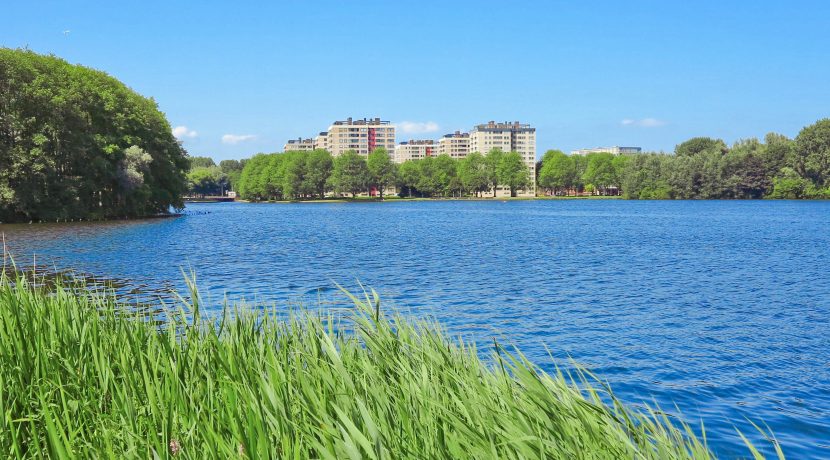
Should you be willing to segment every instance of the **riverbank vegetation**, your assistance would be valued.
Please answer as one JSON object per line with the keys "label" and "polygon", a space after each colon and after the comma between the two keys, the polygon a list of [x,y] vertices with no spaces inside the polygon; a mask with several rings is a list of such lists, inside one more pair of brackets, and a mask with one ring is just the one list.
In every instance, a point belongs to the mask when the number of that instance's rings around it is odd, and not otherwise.
{"label": "riverbank vegetation", "polygon": [[437,325],[385,314],[376,295],[352,299],[356,308],[348,318],[328,313],[301,312],[286,316],[285,310],[232,308],[218,318],[204,318],[196,291],[178,307],[163,306],[166,322],[157,323],[116,303],[114,297],[99,293],[73,294],[72,286],[47,293],[34,288],[20,278],[0,277],[0,451],[8,458],[169,458],[562,458],[711,458],[704,441],[658,411],[639,413],[627,408],[585,375],[545,374],[521,355],[496,345],[490,362],[482,361],[474,346],[448,339]]}
{"label": "riverbank vegetation", "polygon": [[172,134],[170,126],[154,100],[143,97],[105,73],[67,62],[54,56],[43,56],[30,51],[0,48],[0,222],[79,219],[153,215],[183,206],[182,195],[186,189],[187,155]]}
{"label": "riverbank vegetation", "polygon": [[603,195],[618,194],[631,199],[754,199],[759,198],[830,199],[830,119],[825,119],[803,129],[794,140],[778,134],[768,134],[763,141],[756,139],[742,140],[729,147],[722,140],[703,137],[691,139],[678,145],[673,154],[652,153],[615,156],[607,153],[568,156],[559,151],[549,151],[544,155],[538,175],[538,186],[553,195],[571,195],[585,192]]}
{"label": "riverbank vegetation", "polygon": [[238,190],[242,198],[255,201],[268,200],[296,200],[314,198],[321,199],[331,192],[339,196],[365,194],[382,197],[388,187],[395,186],[400,196],[411,197],[445,197],[482,196],[501,187],[509,190],[513,196],[531,184],[530,171],[518,153],[493,150],[485,155],[474,153],[462,159],[453,159],[448,154],[407,161],[401,164],[394,163],[386,149],[378,148],[365,157],[351,151],[334,158],[325,150],[315,150],[311,152],[290,152],[270,154],[258,154],[245,163],[239,182]]}

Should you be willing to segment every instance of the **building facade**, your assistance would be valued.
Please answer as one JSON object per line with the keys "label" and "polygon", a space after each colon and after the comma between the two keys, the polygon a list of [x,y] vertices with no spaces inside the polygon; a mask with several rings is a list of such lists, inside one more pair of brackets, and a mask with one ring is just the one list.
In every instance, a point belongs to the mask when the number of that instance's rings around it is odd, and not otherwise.
{"label": "building facade", "polygon": [[314,149],[319,149],[328,150],[328,132],[320,132],[314,139]]}
{"label": "building facade", "polygon": [[336,157],[351,149],[363,156],[368,156],[375,148],[385,148],[392,155],[395,149],[395,126],[388,121],[383,121],[379,118],[354,120],[350,118],[342,121],[335,121],[329,128],[325,136],[326,149]]}
{"label": "building facade", "polygon": [[402,142],[395,147],[393,158],[393,161],[397,163],[402,163],[409,160],[415,160],[438,155],[438,144],[433,140],[409,140],[411,141]]}
{"label": "building facade", "polygon": [[294,151],[310,151],[314,150],[315,146],[314,140],[310,138],[307,139],[299,138],[295,140],[290,140],[285,144],[283,148],[283,152]]}
{"label": "building facade", "polygon": [[583,149],[575,150],[571,151],[571,155],[587,155],[593,153],[610,153],[614,155],[631,154],[638,154],[642,152],[642,149],[639,147],[626,147],[615,146],[611,147],[603,147]]}
{"label": "building facade", "polygon": [[438,142],[438,154],[441,155],[445,154],[455,159],[465,158],[471,151],[470,148],[470,134],[457,131],[453,133],[444,135]]}
{"label": "building facade", "polygon": [[[536,129],[528,124],[523,124],[517,121],[498,123],[491,121],[487,123],[475,126],[470,134],[470,151],[485,154],[491,150],[497,148],[505,152],[517,152],[521,156],[529,170],[532,184],[528,190],[524,190],[524,194],[531,194],[535,193],[536,147]],[[499,193],[505,192],[502,189]]]}

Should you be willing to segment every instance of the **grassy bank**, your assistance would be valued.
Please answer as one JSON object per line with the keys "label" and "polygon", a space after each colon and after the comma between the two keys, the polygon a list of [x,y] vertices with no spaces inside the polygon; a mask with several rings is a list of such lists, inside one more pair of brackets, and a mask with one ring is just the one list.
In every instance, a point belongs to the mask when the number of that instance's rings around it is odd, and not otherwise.
{"label": "grassy bank", "polygon": [[209,321],[200,318],[198,300],[186,303],[161,326],[137,314],[127,314],[107,295],[76,296],[63,289],[51,295],[36,291],[21,281],[2,278],[0,290],[0,454],[9,457],[123,457],[241,458],[711,458],[706,446],[685,427],[672,425],[664,416],[636,413],[617,403],[602,404],[602,390],[589,389],[587,381],[543,373],[519,355],[512,355],[498,347],[491,366],[480,360],[475,349],[447,338],[435,324],[384,316],[376,297],[355,298],[352,316],[341,322],[330,316],[303,314],[277,317],[273,311],[237,308]]}

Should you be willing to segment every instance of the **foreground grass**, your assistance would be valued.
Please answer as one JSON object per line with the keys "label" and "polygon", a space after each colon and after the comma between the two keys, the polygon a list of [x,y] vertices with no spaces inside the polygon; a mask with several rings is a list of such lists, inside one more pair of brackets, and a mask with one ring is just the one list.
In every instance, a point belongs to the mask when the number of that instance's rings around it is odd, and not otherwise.
{"label": "foreground grass", "polygon": [[586,380],[544,374],[519,354],[512,355],[497,346],[491,365],[479,359],[476,349],[448,339],[434,324],[383,317],[376,295],[353,299],[356,309],[348,321],[307,313],[278,318],[274,311],[257,313],[240,308],[208,321],[200,318],[198,301],[183,301],[183,309],[160,326],[136,314],[127,314],[107,295],[76,296],[63,289],[49,295],[0,275],[0,455],[10,458],[118,457],[246,458],[659,458],[664,459],[711,458],[706,446],[685,427],[671,424],[665,416],[635,413],[616,402],[606,406],[601,399],[616,401],[610,395],[591,389]]}

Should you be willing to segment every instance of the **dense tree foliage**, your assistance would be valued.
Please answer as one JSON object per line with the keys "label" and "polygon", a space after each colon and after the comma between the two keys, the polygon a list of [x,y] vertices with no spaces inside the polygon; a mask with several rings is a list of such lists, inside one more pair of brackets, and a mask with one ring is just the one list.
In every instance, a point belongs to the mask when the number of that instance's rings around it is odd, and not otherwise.
{"label": "dense tree foliage", "polygon": [[770,133],[761,141],[757,139],[742,140],[729,147],[721,140],[701,137],[691,139],[678,145],[674,155],[658,154],[615,155],[599,153],[584,156],[569,156],[557,151],[550,151],[545,154],[539,174],[539,185],[550,193],[561,194],[594,193],[603,195],[621,193],[624,197],[634,199],[754,199],[766,197],[773,198],[830,198],[830,119],[825,119],[803,129],[794,141],[779,134]]}
{"label": "dense tree foliage", "polygon": [[188,186],[185,175],[189,165],[185,152],[173,136],[169,124],[153,100],[141,96],[105,73],[69,63],[53,56],[43,56],[29,51],[0,48],[0,221],[54,220],[138,216],[167,212],[183,205],[182,196]]}
{"label": "dense tree foliage", "polygon": [[506,153],[496,150],[484,156],[476,152],[458,161],[446,155],[407,161],[400,165],[393,163],[387,151],[379,148],[364,157],[351,150],[334,159],[326,150],[316,150],[312,152],[292,152],[256,155],[245,163],[238,180],[238,190],[243,198],[256,201],[312,198],[322,198],[331,191],[340,196],[348,195],[353,197],[361,194],[378,195],[381,199],[386,190],[395,186],[400,197],[438,197],[475,196],[492,190],[493,186],[512,189],[514,196],[517,190],[526,189],[531,185],[529,170],[517,152]]}

